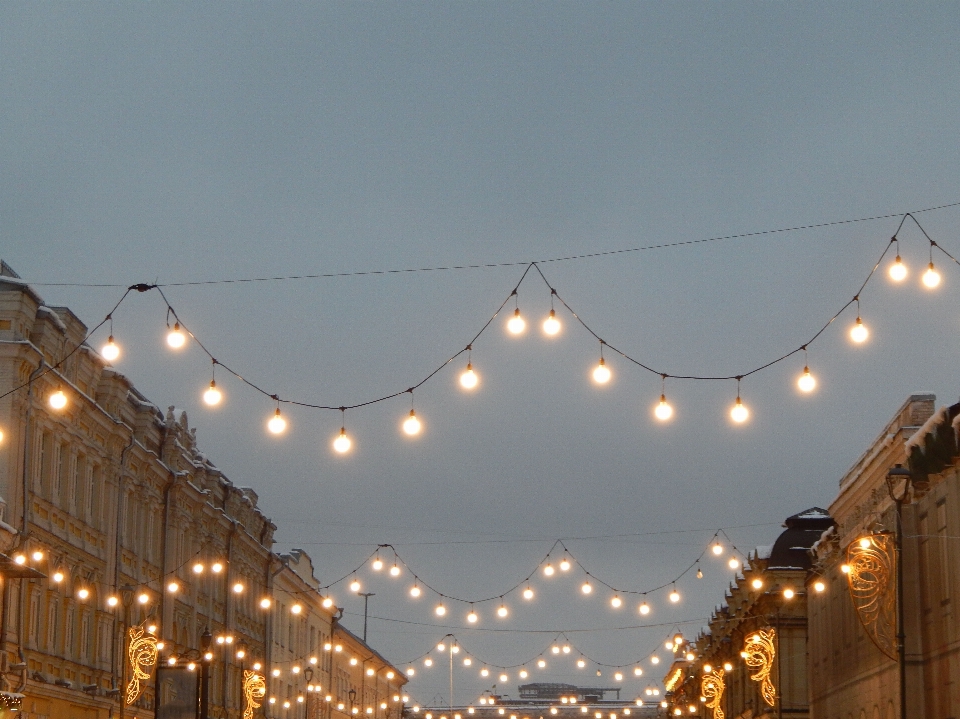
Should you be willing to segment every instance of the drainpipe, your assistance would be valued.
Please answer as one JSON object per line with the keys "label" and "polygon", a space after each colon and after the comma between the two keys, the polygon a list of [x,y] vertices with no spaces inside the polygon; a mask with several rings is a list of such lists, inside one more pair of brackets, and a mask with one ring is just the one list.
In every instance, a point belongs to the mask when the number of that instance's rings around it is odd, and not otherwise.
{"label": "drainpipe", "polygon": [[[226,570],[224,578],[225,603],[224,622],[225,627],[233,626],[233,594],[231,586],[231,578],[234,574],[231,570],[233,549],[233,541],[239,522],[233,518],[227,540]],[[225,712],[227,709],[227,695],[228,673],[230,658],[227,654],[222,665],[221,698],[221,705]]]}
{"label": "drainpipe", "polygon": [[[124,468],[129,451],[133,448],[135,441],[132,429],[128,443],[121,452],[119,460],[116,523],[113,553],[114,572],[113,585],[115,589],[119,589],[121,528],[124,517],[122,512],[124,487],[125,483]],[[113,623],[113,631],[115,639],[112,645],[113,656],[111,660],[111,688],[117,688],[117,673],[118,657],[120,662],[125,661],[122,648],[117,656],[118,644],[122,647],[125,645],[125,636],[118,636],[119,612],[114,612]],[[121,686],[117,696],[119,700],[119,719],[124,719],[125,711],[124,687]],[[125,618],[128,610],[125,606],[124,613]],[[123,670],[121,666],[121,677]]]}

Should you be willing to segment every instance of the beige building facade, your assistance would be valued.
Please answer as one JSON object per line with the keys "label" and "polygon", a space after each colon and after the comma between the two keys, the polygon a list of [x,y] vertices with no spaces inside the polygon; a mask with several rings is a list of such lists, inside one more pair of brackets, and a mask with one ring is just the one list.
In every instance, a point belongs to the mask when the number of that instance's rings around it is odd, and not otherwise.
{"label": "beige building facade", "polygon": [[[309,556],[298,550],[279,555],[272,550],[275,526],[259,509],[256,491],[234,485],[200,450],[185,413],[158,409],[83,340],[88,329],[68,308],[50,307],[4,263],[0,268],[0,553],[0,717],[8,704],[19,704],[24,719],[95,719],[156,716],[155,665],[131,706],[121,700],[134,671],[126,656],[128,627],[140,627],[159,641],[158,661],[161,666],[203,666],[202,635],[210,631],[209,690],[210,717],[238,719],[244,709],[243,671],[254,669],[265,676],[265,693],[255,717],[333,717],[342,698],[359,696],[345,714],[381,719],[397,718],[405,676],[337,623],[337,608],[324,602]],[[65,405],[55,409],[49,400],[62,391]]]}

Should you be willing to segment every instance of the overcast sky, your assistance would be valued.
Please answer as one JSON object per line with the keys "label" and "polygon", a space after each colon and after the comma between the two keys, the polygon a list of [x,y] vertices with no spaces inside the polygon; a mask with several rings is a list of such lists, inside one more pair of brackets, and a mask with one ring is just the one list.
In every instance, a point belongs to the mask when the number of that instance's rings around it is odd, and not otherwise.
{"label": "overcast sky", "polygon": [[[32,283],[132,284],[529,261],[890,214],[959,202],[960,5],[849,3],[345,3],[87,3],[4,3],[0,12],[0,256]],[[563,333],[548,342],[538,330],[551,298],[544,282],[528,273],[517,298],[530,327],[522,340],[506,336],[501,315],[475,344],[472,358],[482,383],[473,395],[457,388],[461,357],[414,394],[424,434],[413,442],[400,436],[408,396],[346,414],[355,451],[340,458],[329,447],[340,426],[340,413],[287,409],[290,430],[279,440],[265,434],[271,403],[221,373],[225,404],[212,412],[199,402],[211,366],[195,347],[174,356],[163,347],[165,309],[156,293],[131,296],[115,315],[114,332],[125,353],[116,366],[159,406],[187,410],[203,451],[237,484],[256,488],[283,548],[304,547],[325,584],[352,570],[380,543],[393,543],[424,579],[451,596],[497,596],[532,572],[557,537],[600,579],[641,592],[670,581],[695,559],[720,526],[744,549],[774,541],[784,517],[835,498],[837,482],[911,392],[928,389],[949,405],[960,393],[955,368],[960,268],[943,264],[944,285],[932,294],[917,283],[928,252],[923,235],[907,223],[900,251],[913,272],[901,287],[879,274],[861,297],[871,341],[854,348],[845,336],[856,312],[847,311],[809,350],[819,389],[809,398],[795,391],[802,355],[744,380],[741,393],[753,416],[742,428],[726,419],[736,382],[666,382],[676,418],[664,427],[651,418],[661,381],[607,352],[613,380],[600,390],[588,379],[600,346],[558,305]],[[899,223],[895,218],[542,265],[557,292],[609,343],[670,374],[741,374],[800,345],[853,296]],[[508,295],[525,268],[516,267],[168,288],[169,301],[217,357],[282,398],[340,406],[406,389],[466,345]],[[673,608],[663,592],[650,596],[649,628],[614,631],[641,623],[634,597],[613,612],[607,591],[583,598],[578,579],[536,580],[532,605],[513,595],[507,621],[485,604],[478,629],[457,629],[463,646],[502,666],[536,658],[553,637],[532,631],[591,629],[569,637],[594,660],[631,667],[678,627],[693,634],[721,598],[732,573],[712,557],[678,584],[684,599]],[[438,622],[431,599],[409,600],[410,577],[374,580],[364,571],[371,602],[370,642],[396,662],[422,655],[451,627],[467,627],[463,604]],[[48,304],[69,305],[92,327],[109,311],[122,289],[39,286]],[[930,236],[960,257],[960,207],[917,215]],[[410,693],[422,703],[447,695],[447,672],[421,666]],[[609,668],[577,672],[568,658],[535,678],[613,684]],[[456,701],[469,701],[497,679],[481,677],[458,668]],[[362,603],[341,584],[334,592],[358,632]],[[623,682],[627,698],[645,688],[647,676]]]}

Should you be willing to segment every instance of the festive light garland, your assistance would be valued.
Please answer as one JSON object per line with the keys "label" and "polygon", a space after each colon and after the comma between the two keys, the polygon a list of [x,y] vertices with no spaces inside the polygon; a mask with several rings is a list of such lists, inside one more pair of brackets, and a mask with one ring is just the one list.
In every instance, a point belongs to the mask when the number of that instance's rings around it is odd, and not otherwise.
{"label": "festive light garland", "polygon": [[[630,363],[661,378],[660,400],[653,408],[654,417],[661,422],[670,420],[675,413],[666,396],[666,380],[737,381],[736,399],[730,410],[730,418],[736,424],[743,424],[749,417],[749,409],[743,401],[740,392],[742,380],[782,362],[803,351],[805,363],[797,384],[802,393],[813,392],[817,380],[810,370],[807,354],[809,348],[832,323],[853,304],[857,306],[857,318],[850,331],[850,339],[859,345],[869,337],[869,330],[862,320],[860,308],[861,295],[892,246],[896,244],[897,256],[889,271],[891,280],[899,282],[907,275],[900,255],[898,234],[907,218],[911,218],[929,242],[929,264],[922,278],[925,287],[932,289],[940,285],[940,276],[933,262],[933,248],[937,249],[956,264],[960,262],[931,238],[911,213],[902,215],[898,228],[853,298],[846,303],[807,341],[777,358],[738,374],[684,375],[656,369],[611,344],[590,327],[557,292],[547,279],[537,262],[529,263],[512,291],[469,343],[415,385],[374,399],[336,406],[280,397],[248,379],[218,359],[182,321],[158,284],[138,284],[130,286],[104,320],[87,333],[86,337],[57,363],[48,367],[36,377],[0,396],[1,398],[36,381],[48,372],[54,372],[104,324],[110,322],[110,335],[102,352],[103,356],[119,357],[121,351],[113,336],[113,314],[131,292],[158,291],[167,310],[168,344],[174,350],[184,347],[189,338],[210,358],[213,372],[210,385],[203,393],[205,404],[218,406],[223,398],[222,390],[217,386],[214,374],[218,366],[252,389],[273,401],[276,409],[266,425],[272,434],[282,434],[288,425],[281,411],[281,405],[321,410],[338,410],[341,414],[341,430],[332,443],[335,452],[342,454],[352,449],[352,441],[346,429],[345,412],[383,402],[407,394],[413,399],[413,393],[461,355],[467,353],[467,366],[459,381],[463,389],[474,390],[480,382],[471,362],[473,345],[489,327],[510,300],[514,300],[514,312],[507,323],[507,331],[517,336],[525,333],[526,323],[520,312],[518,290],[531,269],[535,269],[550,291],[551,312],[544,323],[544,331],[549,335],[560,331],[553,304],[555,298],[599,344],[599,361],[592,374],[596,384],[605,384],[613,376],[603,354],[605,347]],[[61,383],[49,397],[50,407],[61,412],[68,404],[63,378],[57,373]],[[402,424],[404,433],[414,437],[420,434],[422,423],[411,406],[410,414]]]}

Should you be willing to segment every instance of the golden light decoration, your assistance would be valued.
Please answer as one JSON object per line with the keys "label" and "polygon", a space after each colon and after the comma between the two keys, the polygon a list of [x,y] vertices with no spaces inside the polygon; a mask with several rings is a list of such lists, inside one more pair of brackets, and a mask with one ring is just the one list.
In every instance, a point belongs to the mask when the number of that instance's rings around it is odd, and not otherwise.
{"label": "golden light decoration", "polygon": [[896,560],[893,539],[889,533],[879,533],[865,536],[850,545],[847,550],[846,574],[849,590],[860,622],[875,645],[889,658],[897,659],[896,626]]}
{"label": "golden light decoration", "polygon": [[403,431],[409,436],[415,436],[420,432],[422,425],[415,413],[414,409],[411,409],[409,415],[402,425]]}
{"label": "golden light decoration", "polygon": [[61,410],[67,405],[67,398],[62,388],[58,388],[55,392],[51,394],[48,401],[51,407],[56,410]]}
{"label": "golden light decoration", "polygon": [[888,271],[891,279],[896,282],[899,282],[906,278],[907,274],[907,268],[903,263],[899,254],[898,253],[894,261],[890,266]]}
{"label": "golden light decoration", "polygon": [[940,284],[941,278],[940,273],[935,269],[933,261],[928,264],[928,268],[924,273],[922,279],[923,283],[927,288],[932,289],[936,288]]}
{"label": "golden light decoration", "polygon": [[465,371],[460,376],[460,384],[464,389],[473,390],[478,384],[478,376],[472,367],[472,363],[468,361]]}
{"label": "golden light decoration", "polygon": [[749,417],[749,411],[746,406],[742,402],[741,398],[738,394],[734,404],[730,411],[730,417],[734,422],[739,424],[745,422]]}
{"label": "golden light decoration", "polygon": [[760,683],[761,696],[770,707],[775,706],[776,700],[776,689],[770,677],[776,655],[776,631],[773,627],[767,630],[760,630],[748,636],[741,654],[747,666],[755,671],[751,676],[752,680]]}
{"label": "golden light decoration", "polygon": [[133,704],[139,697],[143,688],[140,683],[150,678],[150,672],[146,670],[155,665],[157,661],[157,638],[145,632],[143,627],[138,626],[129,628],[128,632],[129,640],[127,652],[131,678],[127,686],[125,699],[128,706]]}
{"label": "golden light decoration", "polygon": [[555,310],[551,308],[549,315],[543,323],[543,332],[549,336],[554,336],[559,333],[561,326],[560,322],[556,318]]}
{"label": "golden light decoration", "polygon": [[[335,451],[341,454],[348,452],[352,445],[350,438],[346,435],[345,427],[342,426],[339,434],[333,442],[333,447]],[[417,422],[418,426],[419,422]]]}
{"label": "golden light decoration", "polygon": [[166,338],[168,346],[173,349],[180,349],[185,345],[186,338],[178,322],[175,322],[175,325],[169,331]]}
{"label": "golden light decoration", "polygon": [[654,410],[655,417],[661,421],[667,421],[673,416],[673,410],[670,404],[666,401],[665,394],[661,394],[659,402]]}
{"label": "golden light decoration", "polygon": [[668,693],[673,691],[683,677],[683,669],[678,668],[666,678],[664,682],[664,688]]}
{"label": "golden light decoration", "polygon": [[611,373],[609,369],[605,364],[605,359],[601,356],[598,364],[593,371],[592,376],[594,381],[599,384],[605,384],[611,379]]}
{"label": "golden light decoration", "polygon": [[222,393],[216,386],[215,380],[212,380],[208,388],[203,394],[203,401],[209,406],[216,406],[222,401]]}
{"label": "golden light decoration", "polygon": [[108,338],[107,343],[101,348],[101,354],[107,361],[112,362],[119,358],[120,352],[119,346],[116,343],[112,334]]}
{"label": "golden light decoration", "polygon": [[274,434],[278,435],[284,432],[287,424],[285,419],[281,416],[281,412],[278,406],[275,411],[275,413],[270,419],[267,424],[269,431]]}
{"label": "golden light decoration", "polygon": [[724,713],[721,707],[722,700],[725,688],[724,673],[719,669],[715,671],[707,671],[701,681],[701,693],[707,700],[705,706],[709,709],[713,710],[713,719],[724,719]]}
{"label": "golden light decoration", "polygon": [[817,382],[815,378],[811,373],[808,366],[806,364],[803,371],[797,381],[798,388],[805,393],[811,393],[816,387]]}
{"label": "golden light decoration", "polygon": [[863,323],[861,318],[858,314],[855,324],[850,331],[850,337],[854,342],[859,344],[865,342],[869,335],[869,332],[867,328]]}
{"label": "golden light decoration", "polygon": [[256,672],[248,670],[244,670],[243,679],[243,688],[244,700],[243,719],[253,719],[255,710],[259,708],[266,693],[266,686],[264,677]]}

